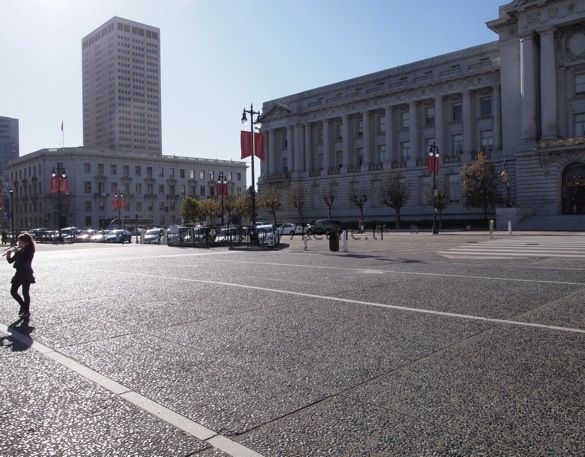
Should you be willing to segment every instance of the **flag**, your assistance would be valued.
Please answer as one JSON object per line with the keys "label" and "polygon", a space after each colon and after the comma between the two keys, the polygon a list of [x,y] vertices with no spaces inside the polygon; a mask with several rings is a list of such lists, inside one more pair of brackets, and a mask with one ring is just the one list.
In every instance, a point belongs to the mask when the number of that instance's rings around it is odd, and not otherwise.
{"label": "flag", "polygon": [[64,130],[64,124],[62,120],[61,129],[62,133]]}
{"label": "flag", "polygon": [[[252,156],[252,132],[241,131],[241,159],[242,159]],[[264,133],[255,133],[254,136],[254,155],[264,162],[265,159],[265,150]]]}

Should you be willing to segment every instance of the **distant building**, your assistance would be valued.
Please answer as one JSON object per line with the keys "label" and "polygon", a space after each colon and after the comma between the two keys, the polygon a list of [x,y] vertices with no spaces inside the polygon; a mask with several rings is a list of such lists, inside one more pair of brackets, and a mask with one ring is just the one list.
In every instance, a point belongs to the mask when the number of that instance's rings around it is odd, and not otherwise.
{"label": "distant building", "polygon": [[[433,208],[427,192],[434,179],[426,173],[430,145],[439,146],[440,172],[436,178],[450,190],[450,201],[442,219],[481,218],[481,211],[464,207],[460,174],[461,165],[472,162],[478,150],[484,150],[502,177],[499,193],[514,207],[498,208],[497,215],[527,228],[583,229],[585,221],[585,3],[566,0],[516,1],[500,7],[498,19],[488,22],[487,26],[499,35],[499,40],[273,100],[263,103],[262,128],[267,140],[267,159],[262,163],[259,186],[276,185],[286,190],[291,182],[302,182],[310,192],[303,212],[306,219],[324,218],[328,213],[323,197],[333,196],[332,218],[358,222],[361,213],[351,200],[354,195],[368,195],[363,211],[366,220],[394,220],[394,211],[382,203],[379,194],[383,175],[389,170],[401,169],[410,183],[410,197],[401,214],[404,220],[432,219]],[[294,211],[284,209],[280,217],[295,217]]]}
{"label": "distant building", "polygon": [[158,28],[149,26],[125,19],[114,17],[82,39],[83,117],[83,139],[85,147],[107,148],[121,153],[130,152],[137,152],[153,156],[162,156],[161,103],[160,32]]}
{"label": "distant building", "polygon": [[19,120],[7,117],[0,117],[0,191],[5,193],[10,186],[9,181],[9,171],[8,167],[9,161],[18,157],[19,155]]}
{"label": "distant building", "polygon": [[[217,179],[220,174],[227,178],[228,196],[246,191],[246,166],[245,162],[172,156],[146,157],[142,154],[120,153],[90,148],[74,148],[43,149],[13,160],[10,169],[10,180],[14,188],[13,200],[15,213],[15,228],[22,230],[40,227],[54,228],[72,226],[83,228],[105,227],[114,220],[116,224],[122,222],[125,227],[138,225],[147,227],[154,226],[166,227],[170,225],[183,223],[179,210],[181,202],[189,195],[197,199],[216,198]],[[53,171],[57,173],[59,169],[65,170],[68,186],[68,193],[51,191],[50,183]]]}
{"label": "distant building", "polygon": [[[180,204],[188,195],[200,199],[217,198],[216,188],[219,175],[226,179],[228,196],[246,191],[246,162],[163,155],[161,148],[160,61],[160,29],[115,17],[82,39],[83,75],[83,107],[84,147],[44,149],[19,157],[17,135],[15,154],[10,157],[10,176],[6,177],[13,189],[12,197],[6,193],[14,207],[14,227],[21,230],[43,227],[55,229],[70,226],[82,228],[102,228],[113,222],[117,225],[150,227],[184,223],[180,214]],[[65,169],[68,189],[51,188],[52,173]],[[4,225],[10,225],[12,217],[4,218]]]}

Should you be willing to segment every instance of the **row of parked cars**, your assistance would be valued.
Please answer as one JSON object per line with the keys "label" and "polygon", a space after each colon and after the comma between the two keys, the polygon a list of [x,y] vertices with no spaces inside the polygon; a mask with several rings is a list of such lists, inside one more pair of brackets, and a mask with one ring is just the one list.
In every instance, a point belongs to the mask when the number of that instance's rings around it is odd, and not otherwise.
{"label": "row of parked cars", "polygon": [[[93,242],[116,243],[131,243],[133,235],[129,230],[123,229],[104,230],[92,229],[82,230],[76,227],[61,228],[60,235],[58,230],[54,230],[42,228],[34,229],[28,231],[38,243],[56,243]],[[160,243],[164,234],[164,230],[159,228],[139,232],[138,236],[144,235],[143,239],[145,243]]]}

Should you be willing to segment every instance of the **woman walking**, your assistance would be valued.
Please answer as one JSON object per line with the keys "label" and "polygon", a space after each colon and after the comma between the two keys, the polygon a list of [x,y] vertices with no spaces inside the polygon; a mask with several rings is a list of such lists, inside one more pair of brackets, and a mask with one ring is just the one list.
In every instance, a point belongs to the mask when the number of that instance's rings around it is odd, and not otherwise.
{"label": "woman walking", "polygon": [[[8,262],[13,263],[13,267],[16,271],[11,281],[12,284],[10,292],[12,296],[20,305],[20,309],[18,314],[21,319],[28,319],[30,316],[30,300],[29,289],[31,284],[36,282],[33,275],[32,262],[35,251],[35,244],[33,238],[27,233],[23,233],[18,236],[16,247],[12,248],[5,253]],[[19,295],[18,290],[22,286],[22,296]]]}

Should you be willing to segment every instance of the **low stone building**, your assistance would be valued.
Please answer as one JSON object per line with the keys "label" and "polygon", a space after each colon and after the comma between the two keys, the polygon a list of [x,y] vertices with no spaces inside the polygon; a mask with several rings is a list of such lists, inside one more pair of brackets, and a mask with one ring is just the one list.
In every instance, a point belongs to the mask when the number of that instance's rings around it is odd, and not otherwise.
{"label": "low stone building", "polygon": [[[25,230],[40,227],[53,228],[71,226],[82,228],[95,228],[104,227],[115,220],[125,226],[165,226],[183,223],[180,213],[180,203],[187,195],[199,199],[216,198],[216,185],[220,176],[225,177],[229,196],[246,190],[246,162],[162,155],[158,157],[147,156],[143,154],[121,153],[91,148],[73,148],[43,149],[10,161],[10,181],[7,185],[14,190],[6,195],[5,215],[10,215],[10,207],[14,208],[14,225],[16,229]],[[58,180],[65,171],[67,186],[52,186],[53,173]]]}

